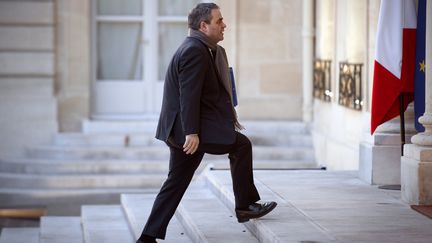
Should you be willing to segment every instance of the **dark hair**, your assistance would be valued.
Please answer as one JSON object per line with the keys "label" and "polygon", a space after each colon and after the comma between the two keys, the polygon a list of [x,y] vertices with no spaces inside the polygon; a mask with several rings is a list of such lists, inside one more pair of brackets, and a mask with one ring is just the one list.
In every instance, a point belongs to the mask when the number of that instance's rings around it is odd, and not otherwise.
{"label": "dark hair", "polygon": [[211,15],[211,11],[214,9],[219,9],[219,6],[214,3],[200,3],[196,5],[196,7],[191,10],[188,16],[188,27],[192,29],[197,30],[200,28],[200,24],[204,21],[205,23],[210,24],[212,16]]}

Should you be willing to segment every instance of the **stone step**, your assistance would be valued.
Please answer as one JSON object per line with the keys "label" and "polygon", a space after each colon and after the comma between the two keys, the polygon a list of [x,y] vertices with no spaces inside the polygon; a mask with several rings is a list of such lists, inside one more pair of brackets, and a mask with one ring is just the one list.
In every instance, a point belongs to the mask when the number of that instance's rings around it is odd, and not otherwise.
{"label": "stone step", "polygon": [[[159,114],[151,114],[147,120],[131,121],[108,121],[88,120],[84,120],[82,124],[84,134],[85,133],[134,133],[145,132],[154,134],[156,130]],[[263,121],[242,121],[241,124],[246,128],[240,132],[247,134],[259,134],[263,135],[268,134],[285,134],[289,135],[296,134],[309,134],[309,127],[301,121]]]}
{"label": "stone step", "polygon": [[0,1],[0,24],[11,24],[15,25],[19,24],[26,25],[53,25],[53,9],[54,11],[53,1]]}
{"label": "stone step", "polygon": [[[76,159],[121,159],[156,160],[169,159],[169,152],[166,147],[161,146],[149,147],[130,147],[126,148],[106,147],[65,147],[43,146],[36,146],[28,149],[27,156],[32,158],[61,159],[73,160]],[[255,160],[299,160],[314,161],[314,153],[312,148],[294,148],[259,146],[253,146],[253,155]],[[211,159],[217,159],[226,158],[226,155],[206,155],[206,158]]]}
{"label": "stone step", "polygon": [[[252,220],[243,224],[248,228],[250,232],[258,238],[260,242],[335,242],[340,242],[333,237],[311,218],[305,214],[299,209],[279,196],[278,194],[273,192],[269,187],[255,178],[255,183],[263,201],[276,201],[278,204],[274,211],[260,219]],[[229,171],[206,171],[204,177],[209,188],[231,211],[234,207],[234,196],[232,190],[232,184]]]}
{"label": "stone step", "polygon": [[258,146],[253,146],[253,156],[254,160],[295,160],[314,161],[314,151],[312,148],[296,147],[278,147]]}
{"label": "stone step", "polygon": [[60,243],[58,242],[67,243],[84,243],[81,222],[81,217],[72,217],[50,216],[41,217],[40,226],[40,239],[39,243]]}
{"label": "stone step", "polygon": [[104,160],[108,159],[133,160],[152,160],[169,159],[169,150],[166,148],[161,146],[149,147],[130,147],[126,148],[110,147],[66,147],[44,146],[35,146],[28,149],[27,156],[31,158],[42,159],[42,158],[47,159],[82,160]]}
{"label": "stone step", "polygon": [[[253,160],[253,170],[289,170],[310,169],[321,169],[315,161],[299,160]],[[212,170],[230,170],[229,160],[221,161],[223,160],[217,160],[216,163],[209,161],[209,165]]]}
{"label": "stone step", "polygon": [[5,207],[27,207],[42,206],[47,208],[49,215],[78,215],[80,211],[79,205],[88,204],[116,204],[120,203],[120,194],[125,193],[138,193],[142,194],[155,193],[159,192],[159,188],[126,188],[117,189],[119,188],[101,188],[99,189],[43,189],[0,189],[0,206]]}
{"label": "stone step", "polygon": [[0,26],[0,51],[52,51],[53,49],[54,42],[53,38],[54,30],[53,26]]}
{"label": "stone step", "polygon": [[246,120],[241,122],[245,129],[241,131],[247,134],[269,134],[267,133],[274,134],[310,134],[308,125],[300,121],[283,121],[261,120]]}
{"label": "stone step", "polygon": [[154,173],[162,174],[168,172],[169,163],[165,160],[127,160],[123,161],[113,160],[55,160],[33,159],[9,159],[5,161],[0,161],[0,171],[6,173],[19,173],[23,174],[46,175],[55,174],[59,175],[76,174],[131,174]]}
{"label": "stone step", "polygon": [[154,134],[142,134],[144,133],[136,134],[138,133],[130,134],[121,134],[117,133],[113,134],[93,134],[71,133],[59,133],[54,136],[53,140],[53,144],[57,146],[82,146],[90,147],[105,146],[130,147],[141,146],[162,146],[166,147],[166,144],[163,142],[154,138]]}
{"label": "stone step", "polygon": [[[150,213],[156,194],[149,194],[145,195],[141,194],[121,194],[121,204],[126,215],[129,226],[133,234],[135,240],[139,238]],[[170,222],[167,231],[166,237],[163,243],[190,243],[191,241],[189,237],[185,234],[185,230],[176,217],[173,217]]]}
{"label": "stone step", "polygon": [[82,223],[85,243],[133,243],[133,238],[123,211],[120,205],[109,206],[107,205],[101,205],[99,206],[82,206]]}
{"label": "stone step", "polygon": [[257,134],[251,133],[245,133],[251,141],[253,145],[264,146],[290,147],[313,147],[313,143],[312,138],[309,134],[297,134],[275,133],[270,134],[266,133],[261,133]]}
{"label": "stone step", "polygon": [[106,133],[119,133],[123,134],[128,133],[140,133],[155,134],[157,126],[158,115],[154,114],[148,120],[132,121],[115,121],[83,120],[82,125],[82,129],[83,133],[90,134],[101,133],[105,134]]}
{"label": "stone step", "polygon": [[[120,133],[94,134],[72,133],[59,133],[54,136],[53,140],[53,144],[57,146],[88,146],[86,147],[109,146],[131,147],[138,146],[166,146],[165,143],[155,138],[154,134],[136,133]],[[281,146],[285,147],[289,146],[298,147],[313,147],[311,136],[306,134],[270,134],[258,134],[248,135],[253,145],[266,146]]]}
{"label": "stone step", "polygon": [[235,242],[238,243],[250,243],[259,242],[243,225],[238,223],[235,215],[224,206],[222,202],[217,199],[205,186],[203,180],[199,180],[194,182],[188,189],[179,206],[175,215],[185,228],[186,232],[193,242],[198,243],[204,242],[227,243]]}
{"label": "stone step", "polygon": [[[168,160],[80,160],[58,160],[36,159],[9,159],[0,161],[0,171],[4,173],[15,174],[51,175],[54,174],[58,175],[85,174],[128,174],[157,173],[162,174],[168,172],[169,166]],[[262,160],[254,160],[253,165],[254,169],[316,169],[317,165],[314,161]],[[212,169],[229,169],[229,161],[227,158],[218,160],[212,160],[205,157],[202,163],[202,167],[211,164]]]}
{"label": "stone step", "polygon": [[39,243],[39,228],[3,228],[1,231],[0,239],[0,243]]}
{"label": "stone step", "polygon": [[96,189],[101,188],[159,188],[166,178],[166,173],[160,174],[112,174],[114,175],[107,174],[101,175],[97,174],[77,175],[40,175],[24,174],[0,173],[0,188],[19,189],[75,189],[92,188]]}

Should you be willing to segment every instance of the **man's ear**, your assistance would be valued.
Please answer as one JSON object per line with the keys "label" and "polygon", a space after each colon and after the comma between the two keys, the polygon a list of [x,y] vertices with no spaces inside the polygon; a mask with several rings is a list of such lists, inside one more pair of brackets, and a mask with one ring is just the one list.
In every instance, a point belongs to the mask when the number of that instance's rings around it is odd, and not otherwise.
{"label": "man's ear", "polygon": [[208,27],[207,28],[207,24],[203,21],[201,21],[200,26],[200,30],[206,32]]}

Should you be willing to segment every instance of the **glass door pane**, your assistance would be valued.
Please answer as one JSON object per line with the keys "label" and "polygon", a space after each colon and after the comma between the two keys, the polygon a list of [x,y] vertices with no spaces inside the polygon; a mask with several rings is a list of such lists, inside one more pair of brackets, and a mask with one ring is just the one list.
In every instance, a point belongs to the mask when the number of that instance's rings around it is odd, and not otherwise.
{"label": "glass door pane", "polygon": [[186,23],[159,23],[159,33],[158,44],[159,48],[158,53],[159,57],[158,58],[159,62],[158,63],[158,80],[164,80],[166,71],[170,61],[174,53],[178,47],[183,41],[187,35],[188,28]]}
{"label": "glass door pane", "polygon": [[142,15],[142,0],[97,0],[97,14],[100,15]]}
{"label": "glass door pane", "polygon": [[98,23],[97,48],[97,80],[143,80],[143,67],[142,63],[143,55],[141,39],[142,37],[142,23],[127,23],[104,22]]}
{"label": "glass door pane", "polygon": [[202,2],[198,0],[180,0],[182,1],[176,0],[159,0],[158,4],[158,8],[159,16],[169,16],[167,15],[176,16],[187,16],[189,12],[197,3]]}

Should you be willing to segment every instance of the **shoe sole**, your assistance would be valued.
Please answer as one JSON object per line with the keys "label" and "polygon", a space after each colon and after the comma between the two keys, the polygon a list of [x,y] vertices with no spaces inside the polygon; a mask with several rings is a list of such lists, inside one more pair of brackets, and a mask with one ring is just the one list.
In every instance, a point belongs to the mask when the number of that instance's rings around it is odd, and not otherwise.
{"label": "shoe sole", "polygon": [[257,216],[248,217],[241,219],[237,218],[238,222],[241,223],[247,222],[251,219],[254,219],[262,217],[266,215],[272,211],[277,205],[276,201],[275,203],[271,208],[270,207],[268,211],[264,212],[261,214],[255,215]]}

